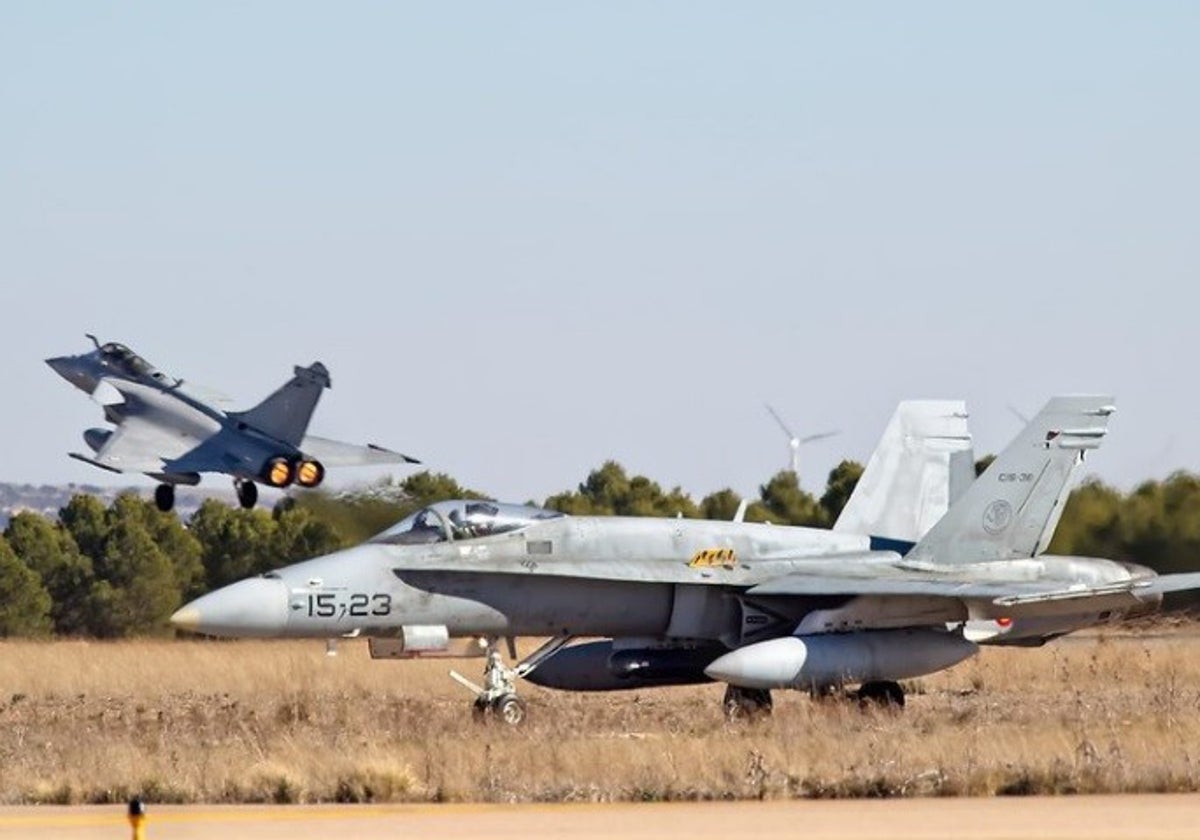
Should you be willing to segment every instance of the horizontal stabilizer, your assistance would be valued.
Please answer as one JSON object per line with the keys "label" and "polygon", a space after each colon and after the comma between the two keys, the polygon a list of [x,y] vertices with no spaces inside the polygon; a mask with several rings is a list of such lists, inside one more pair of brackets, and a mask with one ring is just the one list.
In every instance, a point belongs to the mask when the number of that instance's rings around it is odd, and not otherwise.
{"label": "horizontal stabilizer", "polygon": [[1159,576],[1151,579],[1142,587],[1137,590],[1139,594],[1158,595],[1163,595],[1171,593],[1200,589],[1200,572],[1173,574]]}

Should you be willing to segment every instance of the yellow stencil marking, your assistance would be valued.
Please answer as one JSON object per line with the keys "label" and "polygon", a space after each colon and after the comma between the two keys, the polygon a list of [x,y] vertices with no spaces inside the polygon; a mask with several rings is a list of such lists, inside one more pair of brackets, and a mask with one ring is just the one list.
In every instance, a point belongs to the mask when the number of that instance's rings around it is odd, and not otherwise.
{"label": "yellow stencil marking", "polygon": [[735,550],[731,548],[709,548],[698,550],[694,555],[689,563],[690,567],[697,568],[721,566],[727,568],[732,568],[737,562]]}

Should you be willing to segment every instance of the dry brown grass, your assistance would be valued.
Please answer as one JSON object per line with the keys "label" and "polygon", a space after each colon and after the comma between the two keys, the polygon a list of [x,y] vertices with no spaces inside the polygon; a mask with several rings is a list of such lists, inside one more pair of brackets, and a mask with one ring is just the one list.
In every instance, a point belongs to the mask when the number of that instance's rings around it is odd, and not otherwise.
{"label": "dry brown grass", "polygon": [[316,642],[9,642],[0,644],[0,802],[115,802],[136,791],[157,802],[486,800],[491,801],[689,799],[1180,791],[1200,791],[1200,636],[1178,631],[1169,634],[1074,638],[1037,650],[992,649],[953,670],[918,682],[905,712],[861,711],[855,705],[778,692],[773,719],[754,725],[726,725],[721,715],[719,685],[601,695],[573,695],[524,686],[531,714],[521,730],[471,724],[466,692],[445,675],[453,665],[474,676],[480,661],[371,662],[362,643],[342,643],[340,656],[328,657]]}

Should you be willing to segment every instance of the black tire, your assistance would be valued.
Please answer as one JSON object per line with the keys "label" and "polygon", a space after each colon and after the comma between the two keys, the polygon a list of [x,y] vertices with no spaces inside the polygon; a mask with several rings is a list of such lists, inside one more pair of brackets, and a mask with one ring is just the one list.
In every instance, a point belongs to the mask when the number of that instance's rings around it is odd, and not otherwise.
{"label": "black tire", "polygon": [[258,492],[256,484],[252,481],[242,481],[236,485],[236,489],[239,503],[242,508],[247,509],[251,509],[256,505],[258,497]]}
{"label": "black tire", "polygon": [[497,699],[493,705],[493,711],[499,719],[510,726],[518,726],[523,722],[526,716],[526,705],[517,695],[507,694]]}
{"label": "black tire", "polygon": [[157,508],[163,512],[169,512],[173,509],[175,501],[175,489],[173,485],[169,484],[159,484],[155,490],[155,503]]}
{"label": "black tire", "polygon": [[729,685],[726,690],[723,700],[723,706],[727,720],[731,722],[738,721],[753,721],[770,715],[773,709],[773,701],[770,691],[765,689],[750,689]]}
{"label": "black tire", "polygon": [[881,708],[889,708],[899,710],[905,708],[905,692],[898,682],[888,681],[862,683],[856,694],[858,701],[865,707],[871,705]]}
{"label": "black tire", "polygon": [[471,713],[472,719],[476,724],[482,724],[487,722],[491,710],[487,702],[481,697],[473,701]]}

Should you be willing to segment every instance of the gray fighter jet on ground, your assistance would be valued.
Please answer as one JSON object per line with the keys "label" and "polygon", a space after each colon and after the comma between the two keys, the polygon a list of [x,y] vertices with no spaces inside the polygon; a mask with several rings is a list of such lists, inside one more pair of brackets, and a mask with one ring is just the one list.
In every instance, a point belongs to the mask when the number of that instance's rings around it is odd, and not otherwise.
{"label": "gray fighter jet on ground", "polygon": [[[477,687],[476,710],[515,723],[525,715],[514,686],[517,677],[564,690],[610,690],[716,681],[727,683],[725,706],[732,716],[769,710],[771,689],[793,688],[819,693],[854,684],[861,699],[900,704],[904,697],[899,681],[945,669],[977,653],[979,644],[1037,645],[1071,631],[1153,611],[1167,592],[1200,588],[1200,574],[1157,576],[1148,568],[1109,560],[1044,555],[1082,455],[1101,444],[1112,409],[1110,397],[1054,398],[914,546],[901,535],[873,531],[899,502],[913,525],[913,499],[897,500],[895,489],[922,487],[920,465],[892,483],[865,480],[855,492],[842,519],[873,527],[867,534],[737,522],[568,516],[546,510],[480,501],[443,502],[418,512],[363,545],[232,584],[182,607],[171,620],[180,628],[213,635],[276,637],[369,636],[373,657],[408,657],[448,651],[454,638],[476,637],[487,650],[484,687]],[[513,668],[505,666],[496,643],[518,636],[549,636],[551,640]],[[945,466],[935,489],[945,499],[951,471]],[[900,462],[914,440],[900,434]]]}
{"label": "gray fighter jet on ground", "polygon": [[374,445],[360,446],[305,434],[322,391],[332,386],[329,373],[321,363],[295,368],[293,378],[256,407],[244,412],[227,412],[216,406],[220,398],[159,371],[123,344],[101,343],[89,334],[96,349],[85,354],[46,359],[48,365],[74,386],[88,393],[104,409],[106,421],[116,425],[116,429],[90,428],[82,435],[95,456],[69,453],[74,458],[115,473],[141,472],[160,482],[155,494],[156,505],[165,512],[173,508],[175,485],[197,485],[201,473],[218,472],[233,476],[240,505],[251,509],[258,499],[256,480],[280,489],[294,484],[313,489],[322,483],[327,467],[395,463],[419,463],[410,457]]}

